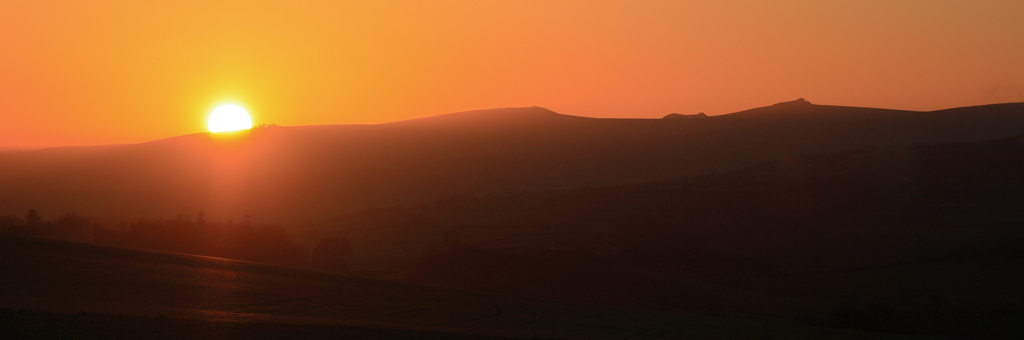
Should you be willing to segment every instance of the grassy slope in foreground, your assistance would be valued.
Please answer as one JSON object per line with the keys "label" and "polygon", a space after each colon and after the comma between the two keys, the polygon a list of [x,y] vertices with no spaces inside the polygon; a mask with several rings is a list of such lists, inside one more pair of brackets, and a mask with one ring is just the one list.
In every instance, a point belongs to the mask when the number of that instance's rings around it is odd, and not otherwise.
{"label": "grassy slope in foreground", "polygon": [[625,310],[530,301],[334,275],[225,259],[128,249],[0,234],[0,270],[5,278],[0,281],[0,335],[7,337],[127,336],[133,334],[159,337],[210,336],[245,338],[290,335],[308,338],[343,336],[454,338],[483,336],[569,338],[750,338],[769,334],[777,338],[817,338],[884,339],[890,335],[715,318],[662,312]]}

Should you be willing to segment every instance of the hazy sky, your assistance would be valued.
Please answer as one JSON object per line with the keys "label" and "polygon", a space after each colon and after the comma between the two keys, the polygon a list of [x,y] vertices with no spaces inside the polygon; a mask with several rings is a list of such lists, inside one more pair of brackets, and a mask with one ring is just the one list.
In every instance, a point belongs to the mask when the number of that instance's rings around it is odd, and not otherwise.
{"label": "hazy sky", "polygon": [[386,122],[472,109],[539,105],[566,114],[599,117],[659,117],[672,112],[721,114],[803,97],[813,103],[923,110],[1024,100],[1024,0],[950,1],[939,0],[859,1],[457,1],[82,1],[4,0],[0,2],[0,145],[70,145],[138,142],[204,131],[207,114],[219,103],[233,101],[250,109],[256,124],[302,125]]}

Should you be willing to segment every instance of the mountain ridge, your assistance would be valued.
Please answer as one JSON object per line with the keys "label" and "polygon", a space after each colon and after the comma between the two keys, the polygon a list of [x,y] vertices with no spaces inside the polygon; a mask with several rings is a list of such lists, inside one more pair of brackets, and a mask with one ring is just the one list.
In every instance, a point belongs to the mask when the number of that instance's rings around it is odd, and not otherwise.
{"label": "mountain ridge", "polygon": [[[411,119],[371,124],[329,124],[282,126],[267,128],[256,128],[245,133],[260,132],[264,129],[291,130],[341,129],[345,128],[422,125],[429,126],[435,123],[453,123],[460,119],[470,120],[477,123],[482,122],[496,123],[521,118],[535,119],[553,118],[582,119],[604,121],[643,121],[674,120],[678,118],[732,118],[762,115],[761,118],[767,118],[773,114],[799,111],[812,113],[820,113],[830,110],[848,111],[853,110],[862,110],[866,112],[883,113],[926,114],[954,113],[966,110],[986,110],[1017,109],[1024,113],[1024,102],[1012,102],[977,105],[926,111],[892,109],[852,106],[824,105],[810,103],[803,98],[781,102],[770,105],[717,115],[708,115],[703,112],[691,115],[674,113],[658,118],[627,118],[591,117],[562,114],[540,106],[495,108],[455,112]],[[106,147],[136,145],[183,138],[193,138],[197,136],[211,136],[210,132],[198,132],[162,138],[136,143],[123,143],[88,145],[37,147],[0,147],[0,152],[17,152],[36,151],[61,148]]]}
{"label": "mountain ridge", "polygon": [[60,148],[0,153],[0,214],[22,214],[32,207],[50,215],[73,211],[84,214],[132,217],[162,217],[206,211],[213,217],[239,218],[245,215],[271,221],[298,221],[376,206],[414,204],[452,195],[554,190],[593,186],[626,184],[675,179],[683,176],[724,171],[794,155],[832,152],[860,147],[941,143],[999,138],[1024,133],[1024,102],[923,112],[829,106],[792,102],[703,119],[604,119],[564,115],[539,107],[468,111],[407,121],[370,125],[338,125],[260,128],[231,135],[199,133],[134,144]]}

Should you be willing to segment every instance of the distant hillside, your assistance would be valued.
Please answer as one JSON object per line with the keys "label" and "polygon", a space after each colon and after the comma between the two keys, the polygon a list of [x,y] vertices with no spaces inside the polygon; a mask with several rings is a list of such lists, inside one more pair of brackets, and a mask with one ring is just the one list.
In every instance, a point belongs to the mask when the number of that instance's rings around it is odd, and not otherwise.
{"label": "distant hillside", "polygon": [[546,192],[485,196],[450,196],[429,204],[368,210],[329,218],[299,237],[316,239],[325,235],[349,238],[355,250],[357,268],[376,269],[401,263],[403,258],[420,256],[431,243],[440,244],[453,237],[469,246],[510,254],[562,253],[619,257],[691,267],[725,269],[729,267],[786,272],[841,270],[902,264],[950,256],[986,252],[1019,253],[1024,240],[1024,211],[1018,208],[1024,204],[1024,135],[998,140],[906,147],[866,148],[836,153],[791,157],[720,174],[696,176],[670,181]]}
{"label": "distant hillside", "polygon": [[834,153],[789,157],[729,172],[661,182],[510,195],[446,197],[429,204],[368,210],[323,220],[314,227],[297,229],[300,238],[342,237],[352,241],[355,268],[367,271],[389,270],[411,282],[483,292],[648,308],[683,308],[765,316],[772,320],[947,338],[1021,339],[1024,295],[1018,288],[1024,263],[1024,135],[997,140],[883,148],[871,147]]}
{"label": "distant hillside", "polygon": [[814,105],[802,100],[725,115],[694,119],[598,119],[563,115],[538,107],[473,111],[378,125],[342,125],[263,128],[229,137],[201,133],[130,145],[58,148],[0,153],[0,214],[23,214],[32,207],[49,216],[73,210],[82,214],[124,217],[161,217],[204,211],[213,218],[251,218],[286,223],[319,218],[369,207],[424,202],[456,194],[476,194],[555,190],[667,180],[685,176],[729,170],[794,155],[831,152],[853,148],[994,139],[1024,133],[1024,103],[993,105],[923,112]]}

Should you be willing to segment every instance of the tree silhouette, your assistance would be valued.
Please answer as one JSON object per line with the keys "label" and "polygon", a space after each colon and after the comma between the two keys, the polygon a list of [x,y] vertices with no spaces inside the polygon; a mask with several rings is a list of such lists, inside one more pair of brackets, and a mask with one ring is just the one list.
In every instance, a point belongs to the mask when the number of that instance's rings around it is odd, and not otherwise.
{"label": "tree silhouette", "polygon": [[38,213],[35,209],[30,209],[26,217],[26,222],[29,226],[33,227],[38,225],[41,219],[41,218]]}

